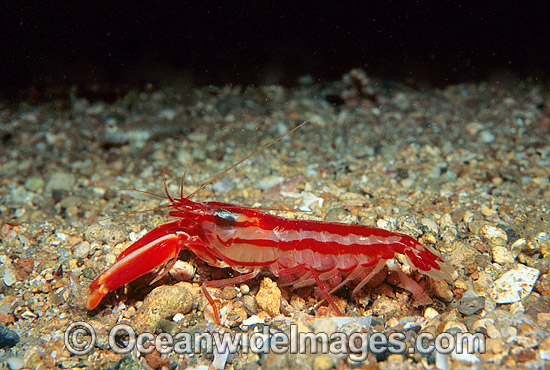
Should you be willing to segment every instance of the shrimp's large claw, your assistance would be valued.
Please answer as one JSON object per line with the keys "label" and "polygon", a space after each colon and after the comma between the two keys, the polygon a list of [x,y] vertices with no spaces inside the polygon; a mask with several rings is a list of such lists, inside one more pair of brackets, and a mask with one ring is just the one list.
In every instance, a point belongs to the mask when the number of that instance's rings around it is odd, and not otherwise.
{"label": "shrimp's large claw", "polygon": [[190,228],[195,225],[179,220],[175,220],[157,227],[135,242],[120,254],[116,262],[93,281],[90,286],[90,294],[87,303],[87,309],[94,309],[106,294],[128,283],[149,272],[157,270],[157,278],[160,277],[172,267],[182,247],[187,243],[191,243],[198,239],[189,236]]}
{"label": "shrimp's large claw", "polygon": [[109,292],[109,288],[106,286],[102,284],[98,284],[98,286],[91,289],[91,291],[89,297],[87,301],[87,309],[90,310],[94,309],[100,302],[105,295]]}

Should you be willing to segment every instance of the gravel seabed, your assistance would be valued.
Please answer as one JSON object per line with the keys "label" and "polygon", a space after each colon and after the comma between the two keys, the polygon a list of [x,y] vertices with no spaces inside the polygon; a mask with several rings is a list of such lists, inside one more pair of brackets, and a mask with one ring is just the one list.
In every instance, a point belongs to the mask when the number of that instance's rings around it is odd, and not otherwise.
{"label": "gravel seabed", "polygon": [[[273,212],[286,217],[362,224],[405,233],[438,250],[455,269],[458,277],[452,282],[435,282],[418,274],[411,275],[432,297],[432,304],[417,306],[408,292],[399,287],[387,271],[353,298],[348,287],[336,293],[336,301],[348,317],[372,316],[371,332],[403,331],[412,338],[421,332],[480,332],[486,336],[486,353],[466,355],[371,355],[363,362],[320,354],[238,354],[227,357],[225,369],[346,368],[383,369],[462,368],[542,368],[550,362],[550,95],[544,87],[526,81],[510,87],[480,82],[439,88],[417,89],[389,81],[372,79],[355,69],[335,83],[318,84],[305,76],[297,87],[206,87],[192,90],[162,89],[131,93],[111,104],[72,97],[68,108],[60,102],[0,110],[0,278],[0,323],[20,336],[17,345],[0,349],[0,360],[11,368],[110,369],[185,368],[211,365],[214,354],[117,354],[109,349],[105,333],[119,322],[150,332],[241,331],[243,323],[265,322],[282,330],[296,322],[302,331],[332,330],[316,327],[313,319],[335,315],[318,299],[315,288],[292,289],[262,276],[239,286],[211,290],[221,306],[225,329],[215,326],[199,286],[204,281],[232,277],[231,270],[212,268],[185,250],[174,270],[151,287],[146,276],[108,295],[94,311],[84,309],[89,283],[116,260],[117,255],[146,232],[170,219],[167,209],[131,214],[166,204],[164,199],[132,190],[163,194],[163,177],[171,194],[179,194],[181,177],[188,164],[183,191],[188,194],[215,175],[307,119],[305,126],[225,174],[194,197],[195,201],[216,200],[254,207],[309,211],[305,212]],[[64,330],[75,321],[86,321],[96,329],[99,338],[92,352],[82,356],[71,355],[64,344]]]}

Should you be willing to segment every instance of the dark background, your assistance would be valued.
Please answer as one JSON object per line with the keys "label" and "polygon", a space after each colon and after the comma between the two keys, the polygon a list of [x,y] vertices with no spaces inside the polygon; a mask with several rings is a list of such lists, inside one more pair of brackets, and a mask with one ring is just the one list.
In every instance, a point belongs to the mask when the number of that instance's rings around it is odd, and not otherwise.
{"label": "dark background", "polygon": [[363,67],[370,75],[414,84],[443,86],[452,83],[481,80],[516,82],[523,79],[547,82],[550,75],[550,10],[547,1],[481,1],[474,3],[442,1],[414,1],[300,2],[226,1],[217,3],[201,1],[118,2],[114,1],[50,2],[14,2],[1,12],[0,99],[35,102],[66,96],[71,86],[78,86],[79,94],[100,98],[122,94],[129,88],[143,88],[148,82],[155,86],[185,84],[204,85],[281,83],[287,85],[295,84],[298,77],[307,73],[320,80],[334,80],[353,67]]}

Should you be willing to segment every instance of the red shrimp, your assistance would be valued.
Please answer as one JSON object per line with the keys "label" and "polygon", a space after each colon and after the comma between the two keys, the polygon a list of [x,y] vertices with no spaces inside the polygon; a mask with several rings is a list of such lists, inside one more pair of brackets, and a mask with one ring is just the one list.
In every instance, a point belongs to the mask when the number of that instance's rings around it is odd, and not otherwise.
{"label": "red shrimp", "polygon": [[[202,185],[187,197],[183,197],[183,177],[179,198],[172,197],[165,186],[166,198],[170,199],[172,210],[168,214],[179,219],[156,227],[121,253],[115,264],[100,275],[90,286],[91,293],[87,303],[88,310],[95,308],[107,293],[147,273],[156,269],[157,280],[173,266],[181,249],[188,248],[209,265],[222,268],[229,267],[241,274],[235,277],[203,283],[202,290],[213,310],[216,323],[221,324],[218,308],[206,288],[242,283],[253,278],[266,269],[277,277],[286,277],[286,284],[295,288],[317,284],[324,297],[337,314],[342,315],[330,295],[353,279],[362,279],[351,294],[355,294],[383,268],[387,260],[393,259],[398,254],[403,255],[410,265],[423,274],[435,279],[451,280],[451,269],[439,254],[407,235],[367,226],[328,222],[289,219],[269,214],[252,208],[219,202],[195,202],[190,199],[205,187],[230,170],[302,126],[306,121],[272,142],[236,163]],[[411,290],[420,288],[410,278],[404,281],[414,285]]]}

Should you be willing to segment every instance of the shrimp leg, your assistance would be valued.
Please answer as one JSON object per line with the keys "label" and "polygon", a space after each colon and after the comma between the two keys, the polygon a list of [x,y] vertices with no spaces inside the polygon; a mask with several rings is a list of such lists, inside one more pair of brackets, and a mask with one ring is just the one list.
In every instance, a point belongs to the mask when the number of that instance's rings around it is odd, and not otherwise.
{"label": "shrimp leg", "polygon": [[232,285],[239,284],[254,278],[260,273],[261,269],[257,269],[252,272],[240,275],[235,277],[224,279],[210,281],[206,281],[202,284],[201,288],[205,296],[213,310],[216,324],[220,325],[220,318],[219,311],[211,295],[208,293],[207,288],[223,287],[228,285]]}
{"label": "shrimp leg", "polygon": [[324,297],[337,314],[339,316],[343,315],[326,289],[325,284],[321,280],[315,269],[308,265],[304,264],[301,264],[294,267],[281,270],[280,269],[277,273],[278,276],[288,275],[296,273],[301,271],[306,270],[311,274],[318,286],[320,290]]}

